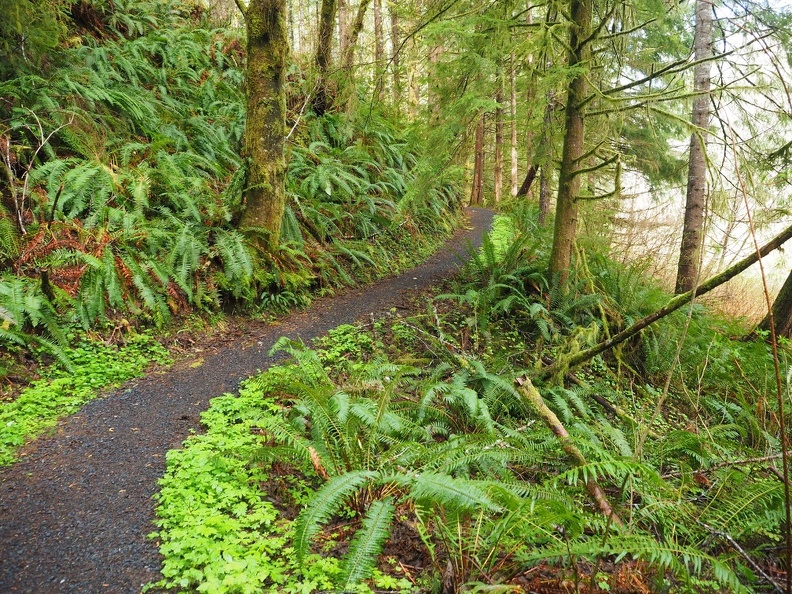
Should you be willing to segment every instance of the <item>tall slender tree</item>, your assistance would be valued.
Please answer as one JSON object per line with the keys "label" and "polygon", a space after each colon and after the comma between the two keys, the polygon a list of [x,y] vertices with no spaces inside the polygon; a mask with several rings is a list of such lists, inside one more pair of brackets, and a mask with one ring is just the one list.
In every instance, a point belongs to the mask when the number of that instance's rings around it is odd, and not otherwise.
{"label": "tall slender tree", "polygon": [[559,177],[553,244],[550,259],[549,272],[561,288],[566,285],[570,271],[578,222],[578,197],[581,183],[579,171],[581,167],[580,161],[584,154],[584,103],[589,89],[585,70],[590,66],[591,54],[591,26],[594,0],[571,0],[568,52],[568,68],[573,74],[568,85],[565,114],[565,133]]}
{"label": "tall slender tree", "polygon": [[377,98],[379,102],[383,102],[385,97],[385,90],[383,73],[385,49],[384,41],[383,20],[383,9],[382,0],[374,0],[373,8],[374,12],[375,60],[375,66],[377,91]]}
{"label": "tall slender tree", "polygon": [[494,171],[494,199],[496,203],[502,201],[503,183],[504,159],[504,110],[502,106],[503,102],[503,90],[502,69],[499,68],[498,79],[496,82],[496,95],[495,99],[497,104],[494,114],[495,122]]}
{"label": "tall slender tree", "polygon": [[390,19],[391,57],[392,79],[392,95],[393,103],[397,113],[400,111],[401,93],[400,50],[401,37],[397,2],[393,1],[388,4]]}
{"label": "tall slender tree", "polygon": [[484,162],[485,113],[483,113],[479,116],[476,127],[474,150],[474,168],[470,204],[473,205],[479,205],[483,204],[483,184]]}
{"label": "tall slender tree", "polygon": [[285,187],[286,165],[284,150],[286,123],[285,73],[290,53],[288,42],[286,0],[252,0],[246,7],[241,0],[236,2],[243,15],[246,26],[247,42],[245,155],[247,160],[247,179],[244,193],[245,207],[240,220],[240,227],[263,231],[257,242],[261,248],[272,249],[278,244],[286,199]]}
{"label": "tall slender tree", "polygon": [[676,293],[683,293],[693,289],[698,278],[704,234],[707,176],[707,157],[706,153],[708,129],[710,118],[710,80],[713,51],[712,29],[713,23],[713,0],[696,0],[696,19],[694,41],[694,55],[696,63],[694,71],[694,98],[692,114],[693,131],[691,135],[685,213],[676,283]]}

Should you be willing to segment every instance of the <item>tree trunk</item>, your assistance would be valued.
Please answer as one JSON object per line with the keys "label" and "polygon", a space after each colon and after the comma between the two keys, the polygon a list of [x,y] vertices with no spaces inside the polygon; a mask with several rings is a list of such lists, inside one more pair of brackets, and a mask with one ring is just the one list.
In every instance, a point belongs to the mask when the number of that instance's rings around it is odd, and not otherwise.
{"label": "tree trunk", "polygon": [[571,20],[568,63],[570,70],[576,73],[569,83],[565,114],[565,134],[561,165],[559,173],[559,187],[557,197],[554,236],[549,269],[550,275],[562,291],[565,289],[570,272],[578,222],[578,207],[577,200],[581,182],[577,170],[580,166],[579,159],[584,155],[584,116],[581,105],[587,94],[587,83],[584,71],[589,65],[591,54],[589,35],[591,31],[593,0],[571,0]]}
{"label": "tree trunk", "polygon": [[389,2],[390,17],[391,47],[392,45],[391,59],[391,63],[393,78],[392,94],[395,111],[399,114],[401,101],[401,84],[400,61],[399,46],[400,48],[400,32],[397,8],[397,1]]}
{"label": "tree trunk", "polygon": [[352,69],[354,65],[355,54],[359,37],[364,25],[365,15],[371,0],[361,0],[357,11],[355,20],[350,29],[349,29],[347,42],[343,56],[343,67],[347,71],[348,83],[353,83]]}
{"label": "tree trunk", "polygon": [[551,210],[551,199],[550,178],[549,167],[543,166],[540,171],[539,209],[538,220],[539,227],[545,227],[547,223],[547,219]]}
{"label": "tree trunk", "polygon": [[538,167],[535,165],[531,165],[522,184],[518,190],[515,196],[527,196],[528,192],[529,192],[538,171]]}
{"label": "tree trunk", "polygon": [[318,40],[315,61],[318,73],[317,88],[313,103],[314,111],[318,116],[324,115],[329,105],[328,92],[328,75],[332,57],[332,40],[337,4],[337,0],[322,0],[319,21]]}
{"label": "tree trunk", "polygon": [[499,73],[497,84],[496,97],[497,106],[495,110],[495,119],[494,182],[494,201],[499,204],[502,198],[503,182],[504,159],[503,157],[504,133],[503,115],[504,111],[502,107],[503,99],[503,84],[502,77]]}
{"label": "tree trunk", "polygon": [[511,136],[510,141],[511,149],[510,153],[511,159],[511,169],[510,174],[511,186],[511,196],[515,198],[518,194],[519,183],[518,174],[519,165],[518,160],[517,104],[516,69],[514,52],[510,58],[510,102]]}
{"label": "tree trunk", "polygon": [[240,221],[240,227],[265,231],[265,236],[258,240],[259,246],[265,249],[272,249],[278,244],[286,199],[285,188],[286,164],[284,149],[286,126],[285,72],[289,55],[288,34],[286,24],[286,0],[252,0],[244,12],[247,34],[247,68],[246,81],[247,89],[245,147],[248,168],[245,192],[245,208]]}
{"label": "tree trunk", "polygon": [[483,202],[483,182],[484,160],[484,114],[482,113],[479,118],[476,129],[474,152],[474,167],[472,187],[470,205],[481,205]]}
{"label": "tree trunk", "polygon": [[550,214],[552,207],[552,200],[550,184],[553,157],[552,150],[553,145],[552,140],[552,127],[553,113],[557,106],[557,104],[551,92],[547,97],[547,103],[543,118],[541,138],[541,147],[535,151],[535,159],[540,164],[540,179],[538,223],[540,227],[544,227]]}
{"label": "tree trunk", "polygon": [[384,64],[384,54],[385,50],[384,45],[383,19],[382,8],[382,0],[374,0],[373,8],[374,12],[375,53],[375,77],[377,88],[377,98],[380,103],[384,102],[385,95],[383,70]]}
{"label": "tree trunk", "polygon": [[[775,300],[772,307],[772,316],[775,327],[776,335],[788,338],[792,338],[792,271],[787,278]],[[768,314],[758,326],[756,330],[770,332],[770,315]]]}
{"label": "tree trunk", "polygon": [[348,24],[349,20],[348,16],[349,10],[349,0],[338,0],[338,28],[339,50],[339,56],[345,55],[348,44]]}
{"label": "tree trunk", "polygon": [[692,115],[693,131],[690,142],[689,168],[684,221],[675,293],[682,293],[693,289],[698,278],[704,234],[704,223],[707,175],[706,150],[709,119],[711,59],[713,55],[712,27],[713,15],[712,0],[696,0],[696,22],[694,40],[695,61],[705,60],[696,64],[694,71],[694,99]]}

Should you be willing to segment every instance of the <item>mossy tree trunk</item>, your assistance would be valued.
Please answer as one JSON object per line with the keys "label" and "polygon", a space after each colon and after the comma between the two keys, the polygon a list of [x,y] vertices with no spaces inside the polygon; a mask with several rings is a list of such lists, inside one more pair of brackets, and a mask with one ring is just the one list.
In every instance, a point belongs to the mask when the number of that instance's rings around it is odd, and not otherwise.
{"label": "mossy tree trunk", "polygon": [[322,0],[319,18],[319,25],[317,49],[315,59],[318,79],[313,104],[314,112],[320,116],[324,114],[328,107],[329,103],[328,75],[332,57],[332,49],[333,31],[335,27],[335,17],[337,10],[337,0]]}
{"label": "mossy tree trunk", "polygon": [[289,47],[286,23],[286,0],[252,0],[246,8],[242,6],[247,32],[247,68],[246,79],[247,91],[245,149],[248,167],[245,195],[245,207],[240,222],[240,228],[263,232],[257,242],[262,249],[272,249],[278,245],[286,199],[285,188],[286,162],[284,151],[286,128],[285,72],[289,55]]}
{"label": "mossy tree trunk", "polygon": [[549,271],[551,276],[563,291],[570,273],[578,223],[578,198],[581,182],[578,170],[581,165],[580,160],[584,154],[584,115],[582,106],[588,91],[586,72],[591,58],[591,27],[593,7],[593,0],[572,0],[570,13],[571,17],[568,64],[570,71],[575,73],[569,82],[565,114],[565,134],[561,164],[559,174],[559,187],[557,197],[553,245],[551,253]]}
{"label": "mossy tree trunk", "polygon": [[364,26],[366,13],[371,0],[360,0],[354,21],[349,31],[346,45],[343,54],[343,66],[351,83],[353,80],[352,71],[355,61],[355,52],[356,52],[359,38]]}

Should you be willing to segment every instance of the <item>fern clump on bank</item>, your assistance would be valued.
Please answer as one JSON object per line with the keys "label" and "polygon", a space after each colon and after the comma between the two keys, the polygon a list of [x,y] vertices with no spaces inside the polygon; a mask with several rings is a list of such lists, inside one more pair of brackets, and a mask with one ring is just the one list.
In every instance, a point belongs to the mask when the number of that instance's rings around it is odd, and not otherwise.
{"label": "fern clump on bank", "polygon": [[[76,34],[51,55],[46,69],[30,73],[20,66],[14,76],[0,82],[0,93],[7,99],[0,108],[0,139],[8,175],[0,183],[2,221],[0,231],[2,338],[21,346],[50,346],[55,355],[63,344],[58,328],[75,320],[85,328],[120,315],[148,324],[163,325],[173,314],[229,308],[282,310],[306,303],[314,292],[325,292],[403,268],[425,254],[453,227],[459,211],[457,174],[442,176],[421,187],[422,198],[415,198],[424,150],[397,122],[375,112],[363,117],[290,113],[295,128],[289,148],[289,205],[284,219],[282,246],[272,253],[257,253],[237,227],[245,181],[243,81],[244,52],[234,29],[215,29],[195,6],[174,2],[136,4],[86,3],[65,22]],[[290,82],[289,91],[298,97],[303,83],[299,76]]]}
{"label": "fern clump on bank", "polygon": [[[245,181],[244,146],[244,54],[237,30],[215,27],[196,6],[176,2],[82,3],[63,23],[73,35],[49,55],[44,68],[27,70],[24,63],[16,64],[14,75],[0,80],[0,138],[6,174],[0,182],[0,339],[4,347],[0,364],[21,390],[29,374],[13,371],[55,358],[68,369],[73,343],[65,329],[75,324],[91,332],[109,328],[164,326],[176,316],[223,311],[280,313],[309,303],[312,297],[403,270],[429,254],[451,232],[459,218],[459,172],[449,172],[426,183],[424,150],[398,122],[378,112],[348,116],[290,113],[295,128],[289,148],[289,197],[279,249],[261,254],[251,247],[256,239],[237,230]],[[298,75],[289,84],[290,93],[298,98],[304,82]]]}

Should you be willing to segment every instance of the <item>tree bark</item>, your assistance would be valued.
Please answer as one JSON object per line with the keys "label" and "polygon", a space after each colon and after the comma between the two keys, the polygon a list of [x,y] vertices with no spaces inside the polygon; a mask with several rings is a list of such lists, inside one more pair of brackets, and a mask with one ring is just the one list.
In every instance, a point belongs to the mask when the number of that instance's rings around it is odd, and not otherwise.
{"label": "tree bark", "polygon": [[516,193],[517,197],[523,196],[527,196],[528,192],[529,192],[537,173],[539,169],[536,165],[531,165],[522,184]]}
{"label": "tree bark", "polygon": [[328,77],[332,56],[332,48],[333,30],[335,26],[335,17],[337,10],[337,0],[322,0],[319,21],[318,40],[315,61],[318,74],[317,86],[313,104],[314,112],[319,116],[323,115],[329,106],[328,91]]}
{"label": "tree bark", "polygon": [[518,140],[517,117],[517,97],[515,56],[513,51],[510,57],[510,107],[511,131],[510,146],[511,167],[510,174],[511,188],[510,195],[515,198],[518,194],[519,185],[518,172],[519,168],[518,157]]}
{"label": "tree bark", "polygon": [[566,287],[570,272],[578,222],[578,206],[577,201],[581,181],[577,171],[580,166],[579,159],[584,155],[584,116],[581,105],[587,94],[587,80],[583,71],[588,67],[591,56],[590,40],[593,5],[593,0],[571,0],[571,20],[568,65],[571,71],[576,73],[569,83],[565,114],[565,134],[559,178],[554,233],[549,269],[550,276],[563,292]]}
{"label": "tree bark", "polygon": [[570,369],[624,342],[655,322],[672,313],[691,301],[696,296],[703,295],[730,280],[773,251],[782,245],[792,237],[792,225],[779,235],[755,252],[726,270],[702,282],[693,290],[675,296],[662,308],[640,320],[610,338],[588,349],[578,352],[568,359],[554,364],[542,369],[532,376],[538,378],[550,377],[566,369]]}
{"label": "tree bark", "polygon": [[551,199],[550,178],[549,167],[543,166],[540,171],[539,209],[538,218],[538,223],[540,227],[545,227],[547,223],[547,219],[551,210]]}
{"label": "tree bark", "polygon": [[685,212],[675,292],[679,294],[693,289],[700,272],[699,268],[704,235],[704,224],[706,197],[707,169],[706,155],[707,137],[710,115],[710,77],[713,48],[712,30],[713,14],[712,0],[696,0],[696,21],[694,39],[694,52],[697,63],[694,70],[694,98],[692,114],[693,130],[690,141],[689,166]]}
{"label": "tree bark", "polygon": [[247,34],[247,86],[245,152],[248,167],[245,193],[245,206],[239,227],[265,231],[265,236],[257,240],[260,248],[269,249],[276,247],[279,242],[282,218],[286,200],[285,187],[286,165],[284,150],[286,123],[285,73],[289,54],[288,34],[286,24],[286,0],[252,0],[244,12]]}
{"label": "tree bark", "polygon": [[504,111],[502,107],[503,99],[503,91],[502,70],[498,75],[496,95],[495,124],[494,177],[494,201],[499,204],[502,198],[504,161],[503,155],[504,137],[504,130],[503,115]]}
{"label": "tree bark", "polygon": [[365,15],[371,0],[361,0],[357,10],[356,17],[348,33],[348,37],[343,57],[343,67],[347,72],[348,80],[348,84],[353,82],[352,69],[354,65],[355,53],[357,49],[357,44],[359,37],[364,25]]}
{"label": "tree bark", "polygon": [[338,0],[338,7],[337,11],[338,15],[338,28],[339,50],[339,55],[343,56],[346,52],[348,44],[348,24],[349,20],[348,16],[349,8],[349,4],[348,0]]}
{"label": "tree bark", "polygon": [[374,0],[373,8],[374,12],[375,53],[375,79],[377,82],[377,97],[379,102],[382,103],[385,97],[385,92],[383,71],[385,50],[384,43],[382,0]]}
{"label": "tree bark", "polygon": [[[792,271],[787,278],[775,300],[772,307],[772,316],[775,327],[776,335],[788,338],[792,338]],[[757,327],[757,330],[770,332],[770,315],[768,314]]]}
{"label": "tree bark", "polygon": [[477,124],[476,130],[474,152],[474,167],[472,187],[470,205],[481,205],[483,202],[483,182],[484,160],[484,121],[485,115],[482,113],[479,117]]}
{"label": "tree bark", "polygon": [[398,18],[397,3],[395,0],[389,3],[390,19],[390,31],[392,51],[391,52],[391,63],[393,78],[392,97],[395,110],[398,114],[400,112],[401,96],[401,84],[400,61],[399,47],[400,41],[400,30]]}

